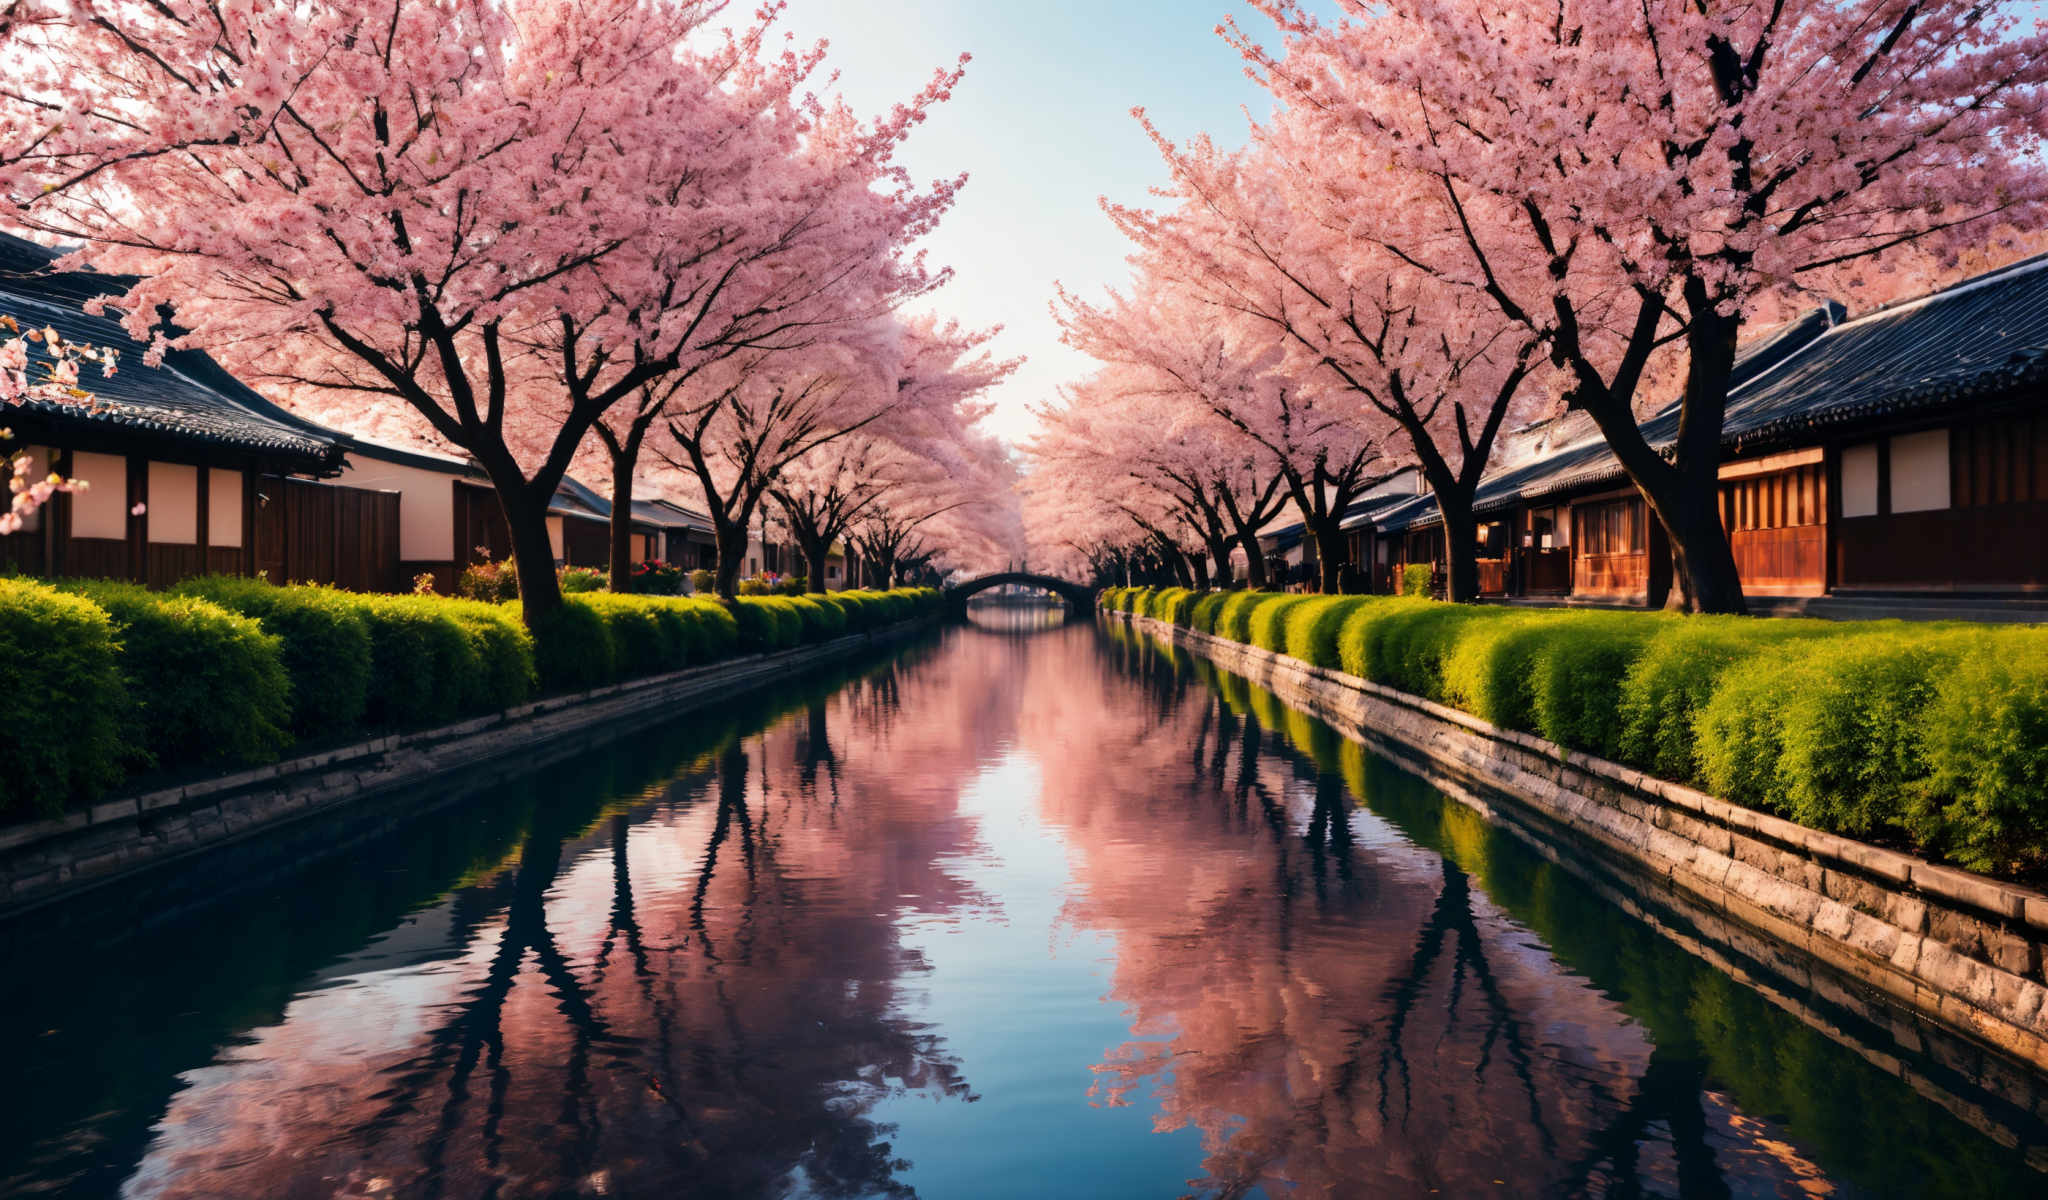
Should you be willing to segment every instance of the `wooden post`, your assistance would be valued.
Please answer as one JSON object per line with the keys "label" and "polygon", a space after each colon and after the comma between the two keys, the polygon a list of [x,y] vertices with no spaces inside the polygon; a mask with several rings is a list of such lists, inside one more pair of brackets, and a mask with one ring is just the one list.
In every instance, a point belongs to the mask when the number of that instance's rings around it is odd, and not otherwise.
{"label": "wooden post", "polygon": [[[126,507],[129,511],[127,522],[127,535],[130,578],[135,582],[147,585],[148,581],[148,464],[145,458],[130,455],[127,459]],[[133,511],[138,504],[145,510],[139,515]]]}

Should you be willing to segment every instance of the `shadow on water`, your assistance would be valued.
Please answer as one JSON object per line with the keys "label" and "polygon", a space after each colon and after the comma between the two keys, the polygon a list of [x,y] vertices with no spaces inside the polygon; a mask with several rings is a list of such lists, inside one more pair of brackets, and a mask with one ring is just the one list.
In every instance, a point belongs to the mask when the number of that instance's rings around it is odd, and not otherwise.
{"label": "shadow on water", "polygon": [[[1405,954],[1387,956],[1374,1019],[1358,1021],[1340,1056],[1319,1062],[1319,1085],[1289,1098],[1287,1127],[1261,1130],[1241,1095],[1228,1101],[1236,1131],[1209,1165],[1219,1195],[1264,1177],[1263,1164],[1231,1149],[1249,1142],[1263,1161],[1291,1160],[1288,1178],[1301,1180],[1301,1161],[1334,1152],[1325,1131],[1360,1123],[1407,1127],[1443,1100],[1444,1076],[1416,1079],[1410,1058],[1433,1055],[1445,1029],[1462,1027],[1471,1049],[1470,1080],[1505,1109],[1522,1105],[1525,1132],[1541,1149],[1519,1186],[1552,1194],[1727,1196],[1764,1192],[1754,1156],[1777,1151],[1786,1190],[1956,1197],[2027,1194],[2041,1188],[2048,1159],[2048,1088],[2028,1071],[1865,996],[1868,1007],[1842,1008],[1839,990],[1805,988],[1730,949],[1754,940],[1708,913],[1677,908],[1677,897],[1554,843],[1539,847],[1253,684],[1182,650],[1113,624],[1100,633],[1108,655],[1143,684],[1158,720],[1196,710],[1193,768],[1280,834],[1300,863],[1274,878],[1273,901],[1285,929],[1291,909],[1309,905],[1319,916],[1372,901],[1357,882],[1373,875],[1341,814],[1357,804],[1405,841],[1435,853],[1442,880]],[[1648,1053],[1617,1078],[1586,1071],[1572,1082],[1581,1126],[1566,1144],[1545,1113],[1560,1108],[1540,1077],[1556,1034],[1502,985],[1499,962],[1536,947],[1619,1006],[1647,1035]],[[1256,765],[1279,756],[1312,802],[1306,820],[1276,811]],[[1501,916],[1537,938],[1534,944],[1483,934]],[[1171,1086],[1182,1094],[1200,1090],[1200,1071],[1179,1070]]]}

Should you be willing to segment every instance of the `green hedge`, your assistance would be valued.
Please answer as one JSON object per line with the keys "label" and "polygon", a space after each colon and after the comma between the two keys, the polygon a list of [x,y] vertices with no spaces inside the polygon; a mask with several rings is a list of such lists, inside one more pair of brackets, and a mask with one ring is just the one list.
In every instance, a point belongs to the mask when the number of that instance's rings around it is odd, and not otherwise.
{"label": "green hedge", "polygon": [[162,595],[128,582],[72,581],[63,590],[86,597],[109,615],[120,644],[119,665],[129,703],[124,718],[136,765],[176,769],[198,764],[250,764],[274,761],[291,740],[290,684],[281,662],[281,638],[265,632],[257,621],[196,597]]}
{"label": "green hedge", "polygon": [[[1647,612],[1521,609],[1439,603],[1422,597],[1311,597],[1225,592],[1181,596],[1175,588],[1150,599],[1200,630],[1280,652],[1473,713],[1499,726],[1525,731],[1829,831],[1896,840],[1973,869],[2010,874],[2048,871],[2048,628],[1703,617]],[[1104,595],[1105,608],[1127,604],[1144,588]]]}
{"label": "green hedge", "polygon": [[779,646],[817,643],[942,608],[943,595],[932,588],[752,598],[732,607],[714,599],[587,592],[571,595],[535,637],[524,627],[516,602],[503,604],[428,595],[370,595],[312,586],[277,587],[259,579],[215,576],[193,579],[164,594],[121,582],[73,581],[59,587],[0,578],[0,717],[9,733],[0,743],[0,819],[19,819],[92,803],[133,770],[271,761],[297,741],[336,741],[364,730],[419,728],[522,704],[540,690],[576,690],[725,659],[742,650],[743,625]]}
{"label": "green hedge", "polygon": [[293,733],[301,738],[344,734],[359,726],[366,712],[371,674],[371,645],[368,624],[347,593],[327,588],[300,586],[276,587],[261,579],[235,576],[207,576],[186,581],[174,590],[178,594],[198,596],[258,621],[265,631],[281,638],[280,661],[291,683]]}
{"label": "green hedge", "polygon": [[115,625],[107,613],[89,600],[29,581],[0,578],[0,730],[0,811],[12,820],[54,814],[71,805],[88,804],[121,779],[128,700],[121,672]]}

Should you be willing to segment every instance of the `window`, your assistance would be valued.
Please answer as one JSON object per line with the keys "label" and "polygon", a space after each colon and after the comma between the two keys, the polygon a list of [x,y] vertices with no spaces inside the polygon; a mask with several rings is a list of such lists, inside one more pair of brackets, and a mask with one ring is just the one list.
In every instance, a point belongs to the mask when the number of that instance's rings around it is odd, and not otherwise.
{"label": "window", "polygon": [[111,455],[78,453],[73,456],[71,477],[86,484],[86,489],[70,494],[71,516],[71,536],[75,538],[122,539],[126,538],[129,504],[127,497],[127,465],[125,459]]}
{"label": "window", "polygon": [[1841,493],[1841,515],[1846,518],[1878,515],[1878,445],[1874,442],[1848,447],[1842,451],[1840,461]]}
{"label": "window", "polygon": [[1530,511],[1530,526],[1526,544],[1536,550],[1564,549],[1570,546],[1569,523],[1562,508],[1545,508]]}
{"label": "window", "polygon": [[1580,551],[1584,556],[1640,553],[1644,551],[1644,532],[1640,502],[1631,498],[1620,499],[1577,506],[1573,510],[1577,520]]}
{"label": "window", "polygon": [[1724,483],[1721,488],[1723,524],[1730,532],[1816,525],[1822,523],[1822,465],[1813,463],[1765,475],[1754,476]]}
{"label": "window", "polygon": [[198,469],[191,466],[150,461],[147,467],[148,489],[147,527],[149,541],[156,544],[196,545],[198,540]]}
{"label": "window", "polygon": [[1951,499],[1949,442],[1946,428],[1893,437],[1890,444],[1890,512],[1907,513],[1949,508]]}
{"label": "window", "polygon": [[208,489],[208,544],[214,548],[240,548],[242,544],[243,478],[239,472],[217,468],[210,471]]}

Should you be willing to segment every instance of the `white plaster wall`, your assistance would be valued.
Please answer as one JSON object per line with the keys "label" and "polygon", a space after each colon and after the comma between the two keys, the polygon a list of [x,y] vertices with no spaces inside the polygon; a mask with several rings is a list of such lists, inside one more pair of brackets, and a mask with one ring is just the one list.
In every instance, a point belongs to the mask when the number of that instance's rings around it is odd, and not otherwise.
{"label": "white plaster wall", "polygon": [[1947,509],[1951,502],[1950,466],[1948,430],[1939,429],[1892,438],[1890,452],[1891,512],[1901,513]]}
{"label": "white plaster wall", "polygon": [[196,545],[198,541],[198,489],[199,467],[151,461],[148,465],[148,506],[147,517],[148,539],[153,544],[180,545]]}
{"label": "white plaster wall", "polygon": [[451,474],[356,456],[337,482],[349,487],[400,492],[400,558],[409,561],[453,561],[455,557],[454,506],[454,480]]}
{"label": "white plaster wall", "polygon": [[549,516],[547,520],[548,530],[553,557],[558,563],[565,558],[563,534],[563,524],[564,518],[560,516]]}
{"label": "white plaster wall", "polygon": [[71,478],[87,482],[88,488],[70,495],[72,538],[126,538],[129,503],[126,485],[127,460],[118,456],[77,452],[72,461]]}
{"label": "white plaster wall", "polygon": [[208,543],[213,548],[238,548],[242,547],[243,495],[243,475],[238,471],[215,468],[210,470],[208,517]]}

